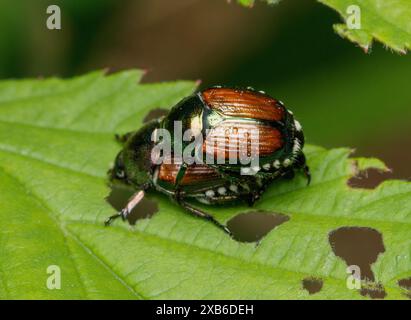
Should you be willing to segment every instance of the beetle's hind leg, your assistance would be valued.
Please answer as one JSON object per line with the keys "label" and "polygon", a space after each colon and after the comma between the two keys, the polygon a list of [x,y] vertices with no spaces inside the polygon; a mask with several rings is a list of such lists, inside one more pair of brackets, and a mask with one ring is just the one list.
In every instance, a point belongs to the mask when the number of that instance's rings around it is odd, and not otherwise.
{"label": "beetle's hind leg", "polygon": [[221,229],[231,237],[232,235],[231,231],[224,225],[222,224],[218,221],[211,215],[201,210],[194,207],[190,204],[182,200],[179,200],[178,203],[185,209],[190,213],[195,216],[209,221]]}
{"label": "beetle's hind leg", "polygon": [[143,190],[139,190],[141,191],[136,192],[129,200],[125,208],[124,208],[118,213],[109,217],[105,222],[105,226],[108,226],[116,219],[121,217],[123,221],[127,219],[128,216],[131,212],[141,201],[144,197],[145,194]]}
{"label": "beetle's hind leg", "polygon": [[180,184],[184,177],[187,170],[189,166],[185,161],[181,166],[177,174],[174,186],[175,190],[174,197],[175,201],[187,211],[193,215],[212,222],[215,225],[221,229],[231,237],[232,235],[231,231],[224,225],[219,222],[211,215],[201,210],[194,207],[183,199],[181,192]]}

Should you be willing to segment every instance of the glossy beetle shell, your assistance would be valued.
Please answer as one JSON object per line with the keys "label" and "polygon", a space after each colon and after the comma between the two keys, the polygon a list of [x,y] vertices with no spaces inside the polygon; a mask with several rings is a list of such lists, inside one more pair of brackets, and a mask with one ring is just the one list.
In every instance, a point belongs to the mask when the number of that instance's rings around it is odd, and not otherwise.
{"label": "glossy beetle shell", "polygon": [[[215,87],[194,94],[184,99],[171,109],[166,118],[154,122],[133,135],[129,138],[122,152],[122,167],[135,169],[126,170],[124,180],[128,179],[131,184],[140,185],[149,172],[149,177],[144,184],[173,197],[194,198],[205,203],[221,203],[244,199],[252,203],[261,195],[270,182],[283,176],[292,176],[295,169],[303,169],[309,179],[309,173],[302,150],[304,143],[304,137],[301,126],[290,111],[279,101],[263,93],[250,89],[225,88]],[[146,141],[154,129],[159,128],[167,129],[173,137],[174,121],[182,121],[182,133],[189,129],[195,134],[203,137],[202,149],[204,158],[209,155],[215,158],[220,151],[224,156],[223,163],[216,162],[190,165],[182,170],[182,165],[166,163],[152,166],[145,174],[133,172],[147,167],[148,142],[142,142],[147,152],[137,152],[136,148],[141,148],[142,141]],[[230,151],[240,153],[239,143],[252,139],[255,133],[259,138],[256,150],[259,161],[259,165],[254,175],[248,176],[241,175],[242,164],[229,162]],[[237,135],[243,131],[250,132],[245,136]],[[218,142],[226,142],[223,146],[219,147]],[[187,143],[181,142],[183,148]],[[139,177],[133,180],[128,177]]]}

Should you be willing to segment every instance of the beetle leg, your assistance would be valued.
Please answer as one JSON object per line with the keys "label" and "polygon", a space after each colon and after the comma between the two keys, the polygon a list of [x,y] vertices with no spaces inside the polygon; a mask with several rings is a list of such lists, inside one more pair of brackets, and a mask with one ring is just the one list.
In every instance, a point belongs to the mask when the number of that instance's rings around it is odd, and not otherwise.
{"label": "beetle leg", "polygon": [[260,198],[260,196],[258,191],[253,191],[248,194],[248,197],[247,202],[250,207],[252,207],[256,201]]}
{"label": "beetle leg", "polygon": [[175,191],[174,193],[174,197],[178,203],[179,202],[180,202],[181,195],[180,197],[181,190],[180,187],[180,183],[184,177],[186,171],[188,166],[185,162],[183,162],[179,169],[178,173],[177,174],[174,186]]}
{"label": "beetle leg", "polygon": [[143,190],[139,190],[141,191],[136,192],[129,200],[125,208],[124,208],[118,213],[109,217],[105,222],[105,226],[109,226],[112,222],[113,221],[118,218],[121,217],[123,221],[127,219],[128,216],[131,212],[138,204],[143,199],[145,194]]}
{"label": "beetle leg", "polygon": [[184,201],[179,201],[178,203],[185,209],[194,216],[202,218],[212,222],[214,224],[221,229],[231,237],[232,235],[231,231],[224,225],[219,222],[211,215],[196,208],[192,206],[188,203]]}
{"label": "beetle leg", "polygon": [[179,169],[179,170],[176,177],[175,184],[175,188],[178,189],[180,183],[184,177],[185,174],[188,167],[187,163],[183,162]]}
{"label": "beetle leg", "polygon": [[309,167],[306,165],[304,165],[303,170],[305,177],[306,175],[307,181],[307,186],[310,185],[311,181],[311,175]]}
{"label": "beetle leg", "polygon": [[307,179],[307,186],[310,185],[311,181],[311,175],[310,170],[307,164],[306,163],[306,159],[304,154],[302,152],[298,157],[296,161],[297,164],[299,168],[302,168],[303,172]]}

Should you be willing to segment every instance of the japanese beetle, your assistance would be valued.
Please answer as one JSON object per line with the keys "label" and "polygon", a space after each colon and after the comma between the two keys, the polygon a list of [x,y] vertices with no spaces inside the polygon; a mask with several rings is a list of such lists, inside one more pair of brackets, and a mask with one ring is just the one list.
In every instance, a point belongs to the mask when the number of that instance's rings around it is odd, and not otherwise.
{"label": "japanese beetle", "polygon": [[[210,215],[192,206],[188,201],[193,199],[206,204],[220,204],[245,200],[251,205],[256,201],[272,181],[281,177],[292,178],[296,170],[302,169],[310,183],[310,174],[302,149],[304,145],[304,137],[301,125],[283,103],[260,91],[256,91],[250,88],[245,89],[213,87],[194,94],[180,101],[165,117],[149,122],[138,131],[119,136],[118,140],[124,143],[123,148],[116,157],[114,166],[109,172],[110,181],[119,181],[131,185],[138,190],[123,210],[106,221],[106,226],[117,217],[125,218],[144,196],[146,190],[153,189],[168,195],[192,214],[210,220],[229,234],[229,230]],[[170,153],[160,156],[158,134],[161,130],[170,133]],[[194,145],[188,154],[192,156],[191,161],[181,157],[185,150]],[[235,161],[245,154],[251,165],[247,166],[241,161]],[[178,132],[189,132],[189,139],[182,139]],[[256,166],[254,160],[259,160]],[[157,153],[157,158],[152,156]]]}

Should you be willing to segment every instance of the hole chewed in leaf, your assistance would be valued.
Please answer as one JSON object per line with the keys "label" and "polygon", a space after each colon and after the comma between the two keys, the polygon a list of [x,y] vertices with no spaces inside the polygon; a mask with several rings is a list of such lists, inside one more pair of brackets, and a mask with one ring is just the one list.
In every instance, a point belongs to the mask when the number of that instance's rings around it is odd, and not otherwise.
{"label": "hole chewed in leaf", "polygon": [[367,169],[359,172],[353,177],[348,180],[347,184],[352,188],[373,189],[386,180],[394,178],[392,171],[384,171],[376,169]]}
{"label": "hole chewed in leaf", "polygon": [[349,267],[353,265],[360,267],[361,279],[367,284],[359,291],[363,296],[367,295],[373,298],[385,298],[385,291],[381,284],[374,283],[375,277],[371,267],[372,264],[376,262],[379,254],[385,252],[385,249],[381,233],[374,229],[366,227],[342,227],[330,232],[329,237],[329,242],[335,255],[343,259]]}
{"label": "hole chewed in leaf", "polygon": [[379,254],[385,252],[385,249],[381,233],[374,229],[366,227],[342,227],[329,233],[329,241],[334,253],[345,261],[348,266],[353,265],[359,266],[361,271],[361,279],[365,280],[374,281],[374,275],[371,269],[371,265],[376,261]]}
{"label": "hole chewed in leaf", "polygon": [[[152,217],[158,210],[158,206],[156,202],[148,199],[145,197],[131,212],[127,219],[130,225],[135,225],[138,220]],[[106,199],[109,204],[118,211],[122,210],[126,205],[128,201],[135,191],[125,186],[119,185],[112,185],[110,194],[109,194]]]}
{"label": "hole chewed in leaf", "polygon": [[270,212],[260,211],[241,213],[237,215],[228,221],[227,224],[228,229],[232,232],[234,239],[241,242],[258,242],[273,229],[278,226],[282,224],[290,219],[287,215]]}
{"label": "hole chewed in leaf", "polygon": [[323,282],[322,279],[313,277],[307,277],[302,280],[302,284],[303,288],[304,289],[308,291],[310,295],[317,293],[321,290],[323,286]]}
{"label": "hole chewed in leaf", "polygon": [[152,110],[144,117],[143,122],[145,123],[149,122],[149,121],[157,119],[166,115],[169,113],[169,110],[164,109],[160,108],[157,108]]}
{"label": "hole chewed in leaf", "polygon": [[398,285],[402,288],[406,290],[405,295],[407,297],[410,299],[411,299],[411,277],[403,279],[402,279],[398,281]]}
{"label": "hole chewed in leaf", "polygon": [[366,283],[365,285],[363,284],[361,289],[360,290],[360,294],[363,296],[367,296],[371,298],[372,299],[383,299],[386,297],[386,293],[384,288],[381,284],[373,283]]}

